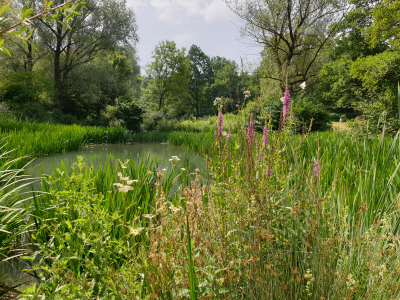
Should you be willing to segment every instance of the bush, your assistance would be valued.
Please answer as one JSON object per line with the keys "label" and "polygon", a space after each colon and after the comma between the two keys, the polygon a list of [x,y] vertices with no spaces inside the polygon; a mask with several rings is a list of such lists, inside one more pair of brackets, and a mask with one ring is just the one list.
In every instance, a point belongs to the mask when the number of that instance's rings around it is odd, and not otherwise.
{"label": "bush", "polygon": [[267,122],[271,121],[272,129],[275,130],[279,129],[279,125],[282,108],[282,102],[278,99],[268,99],[263,101],[265,107],[262,107],[259,102],[256,109],[255,102],[249,102],[246,107],[245,111],[245,115],[248,116],[251,114],[256,114],[255,129],[261,133],[265,125],[265,120],[267,117]]}
{"label": "bush", "polygon": [[42,105],[36,102],[27,102],[14,108],[13,112],[16,117],[23,120],[26,119],[30,121],[41,122],[47,122],[51,121],[51,117],[49,113],[44,109]]}
{"label": "bush", "polygon": [[309,127],[312,119],[312,130],[321,131],[328,130],[330,127],[330,115],[327,111],[322,103],[318,103],[318,99],[317,99],[311,95],[309,96],[294,98],[293,103],[293,111],[297,128],[301,128],[302,126],[303,118],[306,127]]}
{"label": "bush", "polygon": [[340,119],[344,122],[348,121],[347,120],[347,116],[343,114],[340,116]]}
{"label": "bush", "polygon": [[143,121],[143,111],[134,101],[128,102],[117,101],[117,104],[115,112],[115,117],[122,122],[122,126],[123,124],[128,130],[135,131],[140,131],[140,127]]}

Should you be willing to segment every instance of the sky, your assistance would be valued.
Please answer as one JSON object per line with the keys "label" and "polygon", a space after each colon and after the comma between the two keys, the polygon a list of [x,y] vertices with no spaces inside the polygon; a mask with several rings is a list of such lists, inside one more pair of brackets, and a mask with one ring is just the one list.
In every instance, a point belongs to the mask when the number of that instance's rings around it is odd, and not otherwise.
{"label": "sky", "polygon": [[219,56],[236,61],[240,66],[240,58],[243,58],[246,69],[251,64],[258,60],[258,54],[262,49],[249,45],[241,40],[239,30],[235,24],[235,16],[226,5],[223,0],[127,0],[127,5],[135,9],[138,27],[139,43],[137,44],[138,54],[143,73],[143,69],[151,60],[151,54],[157,44],[163,40],[174,40],[179,48],[185,47],[188,50],[192,44],[199,46],[206,55],[211,56]]}

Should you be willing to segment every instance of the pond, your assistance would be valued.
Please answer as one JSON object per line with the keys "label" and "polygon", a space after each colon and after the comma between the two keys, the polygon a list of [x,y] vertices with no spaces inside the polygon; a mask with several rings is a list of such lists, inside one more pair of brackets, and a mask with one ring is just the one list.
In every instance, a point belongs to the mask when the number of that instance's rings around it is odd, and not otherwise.
{"label": "pond", "polygon": [[176,146],[165,143],[134,143],[132,144],[113,144],[95,145],[84,148],[78,151],[67,152],[59,154],[36,158],[31,164],[27,174],[34,177],[40,177],[42,172],[48,175],[53,173],[55,168],[59,168],[62,160],[68,170],[77,160],[77,156],[83,156],[83,162],[87,164],[93,163],[94,168],[112,158],[116,163],[116,159],[121,157],[125,160],[131,158],[138,164],[142,157],[146,158],[149,154],[151,160],[156,158],[162,166],[166,166],[171,156],[178,156],[181,160],[178,166],[180,168],[182,164],[189,164],[191,171],[197,168],[205,170],[206,164],[204,158],[200,155],[183,147]]}
{"label": "pond", "polygon": [[[95,145],[84,148],[78,151],[69,152],[36,158],[31,164],[26,173],[33,177],[40,177],[42,173],[49,175],[53,173],[56,168],[60,168],[62,161],[67,169],[70,169],[73,164],[77,162],[77,156],[83,156],[83,162],[90,165],[92,163],[94,167],[106,162],[111,158],[115,163],[118,158],[127,159],[131,159],[139,164],[143,155],[145,159],[149,154],[151,160],[156,158],[161,167],[167,166],[171,156],[178,156],[181,160],[177,167],[185,166],[191,173],[197,168],[205,171],[206,165],[204,158],[200,155],[183,147],[176,146],[165,143],[134,143],[132,144],[113,144]],[[0,265],[0,278],[5,275],[1,281],[8,284],[22,283],[33,279],[27,277],[22,270],[26,269],[28,266],[20,260],[14,260]]]}

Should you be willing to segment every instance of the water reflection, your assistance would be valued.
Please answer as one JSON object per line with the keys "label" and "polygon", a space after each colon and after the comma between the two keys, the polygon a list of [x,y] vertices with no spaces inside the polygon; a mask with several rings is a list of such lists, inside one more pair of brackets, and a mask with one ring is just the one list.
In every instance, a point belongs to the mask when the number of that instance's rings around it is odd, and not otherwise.
{"label": "water reflection", "polygon": [[83,156],[83,162],[90,165],[91,162],[94,167],[107,161],[111,158],[115,163],[117,158],[121,157],[125,160],[131,157],[136,163],[140,162],[143,154],[146,159],[149,154],[151,159],[156,159],[163,167],[168,166],[168,159],[172,156],[178,156],[181,160],[179,167],[188,167],[191,169],[198,168],[204,171],[206,166],[204,158],[193,151],[189,151],[185,148],[167,144],[153,143],[137,143],[133,144],[128,144],[96,145],[85,148],[78,151],[68,152],[59,154],[35,159],[27,173],[29,175],[36,177],[41,176],[41,168],[44,174],[52,174],[55,168],[59,168],[62,160],[68,170],[77,160],[78,155]]}

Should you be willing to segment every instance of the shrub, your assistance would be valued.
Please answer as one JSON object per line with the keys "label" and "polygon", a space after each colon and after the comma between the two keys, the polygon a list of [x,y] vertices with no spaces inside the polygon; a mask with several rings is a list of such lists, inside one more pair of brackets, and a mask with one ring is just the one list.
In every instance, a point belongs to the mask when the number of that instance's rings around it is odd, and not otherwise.
{"label": "shrub", "polygon": [[143,110],[133,101],[128,102],[118,101],[117,99],[117,103],[115,112],[115,116],[128,130],[135,131],[139,131],[141,125],[143,121]]}
{"label": "shrub", "polygon": [[306,127],[309,127],[312,119],[312,130],[321,131],[328,130],[330,127],[330,116],[322,103],[318,103],[318,99],[312,96],[306,96],[304,97],[300,97],[293,99],[293,111],[295,119],[296,127],[301,129],[302,125],[303,119]]}

